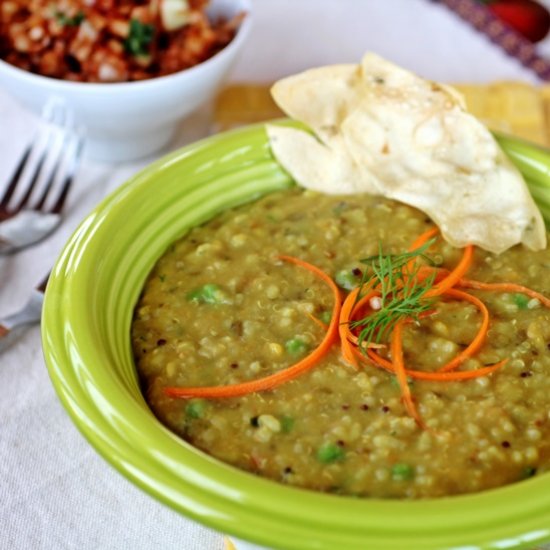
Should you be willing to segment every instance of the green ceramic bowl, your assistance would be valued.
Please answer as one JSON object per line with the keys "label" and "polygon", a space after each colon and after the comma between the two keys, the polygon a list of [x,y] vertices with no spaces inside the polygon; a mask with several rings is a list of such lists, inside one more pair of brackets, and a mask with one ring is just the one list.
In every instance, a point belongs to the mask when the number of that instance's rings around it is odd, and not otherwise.
{"label": "green ceramic bowl", "polygon": [[[78,428],[103,457],[137,485],[173,509],[215,529],[268,548],[332,550],[337,549],[465,549],[528,548],[550,539],[550,473],[508,487],[472,495],[420,501],[353,499],[290,488],[235,469],[200,452],[165,429],[150,412],[140,392],[131,352],[130,329],[133,309],[149,271],[168,245],[187,231],[225,209],[252,200],[268,192],[294,185],[290,179],[272,158],[263,126],[256,126],[210,138],[161,159],[114,192],[87,217],[69,241],[54,268],[46,294],[43,318],[43,345],[49,372],[59,396]],[[545,151],[509,138],[500,138],[503,146],[527,177],[546,214],[550,213],[550,156]]]}

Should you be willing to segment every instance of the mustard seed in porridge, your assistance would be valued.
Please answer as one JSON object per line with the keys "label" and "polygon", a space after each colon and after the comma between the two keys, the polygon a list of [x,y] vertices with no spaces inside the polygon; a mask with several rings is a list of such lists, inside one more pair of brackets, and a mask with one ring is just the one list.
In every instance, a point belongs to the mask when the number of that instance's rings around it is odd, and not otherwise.
{"label": "mustard seed in porridge", "polygon": [[[369,194],[339,197],[295,189],[267,195],[254,203],[226,212],[188,234],[169,248],[151,272],[135,310],[132,331],[133,350],[147,401],[160,421],[195,447],[234,466],[286,484],[314,490],[364,497],[405,498],[435,497],[479,491],[518,481],[550,469],[550,308],[549,251],[533,252],[519,245],[498,256],[479,249],[456,249],[434,233],[410,256],[411,245],[434,226],[419,210]],[[391,299],[406,294],[408,311],[384,332],[381,325],[367,338],[360,334],[367,324],[333,322],[336,306],[341,316],[355,291],[354,308],[364,298],[358,317],[388,319]],[[395,275],[394,268],[401,261],[401,283],[384,294],[375,290]],[[338,285],[342,303],[337,304],[333,288],[309,266],[314,266]],[[275,380],[256,391],[234,392],[252,381]],[[375,288],[371,271],[390,265]],[[225,388],[218,396],[184,389]],[[410,261],[420,260],[418,269],[412,271]]]}

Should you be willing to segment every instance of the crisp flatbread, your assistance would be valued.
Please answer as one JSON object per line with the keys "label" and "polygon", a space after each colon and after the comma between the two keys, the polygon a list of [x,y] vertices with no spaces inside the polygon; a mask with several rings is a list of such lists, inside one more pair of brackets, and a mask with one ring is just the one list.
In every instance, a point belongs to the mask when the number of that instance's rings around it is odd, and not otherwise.
{"label": "crisp flatbread", "polygon": [[[322,192],[329,192],[338,181],[338,190],[332,193],[352,194],[363,192],[377,193],[373,178],[363,172],[361,168],[346,151],[346,146],[340,128],[346,117],[361,102],[361,70],[359,65],[336,65],[310,70],[290,78],[284,79],[274,84],[272,94],[277,103],[281,97],[286,107],[282,107],[289,116],[302,122],[312,129],[315,135],[280,126],[268,125],[267,130],[273,148],[278,159],[300,185]],[[334,99],[329,102],[325,101],[327,96]]]}
{"label": "crisp flatbread", "polygon": [[314,134],[288,127],[268,126],[272,150],[279,161],[302,186],[330,194],[368,193],[377,194],[403,202],[422,210],[438,225],[444,238],[457,247],[474,244],[497,254],[520,242],[534,250],[546,248],[546,234],[543,219],[521,175],[508,159],[485,126],[466,111],[462,97],[453,88],[425,80],[373,54],[366,54],[360,65],[341,65],[316,69],[279,81],[272,89],[273,98],[287,114],[307,125]]}

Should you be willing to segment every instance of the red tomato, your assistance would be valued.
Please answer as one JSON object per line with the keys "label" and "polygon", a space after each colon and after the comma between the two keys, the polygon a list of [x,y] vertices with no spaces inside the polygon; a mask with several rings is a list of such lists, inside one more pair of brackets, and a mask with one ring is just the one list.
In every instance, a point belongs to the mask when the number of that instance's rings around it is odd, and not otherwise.
{"label": "red tomato", "polygon": [[550,29],[550,14],[546,8],[534,0],[496,0],[487,6],[494,14],[512,27],[532,42],[537,42],[543,39],[548,33]]}

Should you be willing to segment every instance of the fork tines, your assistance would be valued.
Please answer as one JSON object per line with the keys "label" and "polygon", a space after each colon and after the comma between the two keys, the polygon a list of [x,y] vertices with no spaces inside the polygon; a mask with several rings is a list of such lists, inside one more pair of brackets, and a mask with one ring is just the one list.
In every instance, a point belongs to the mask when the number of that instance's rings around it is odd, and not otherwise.
{"label": "fork tines", "polygon": [[55,98],[47,102],[44,108],[36,136],[26,149],[9,182],[0,202],[0,222],[24,208],[56,213],[61,211],[81,157],[83,145],[83,136],[81,130],[76,127],[74,118],[62,100]]}

